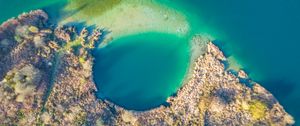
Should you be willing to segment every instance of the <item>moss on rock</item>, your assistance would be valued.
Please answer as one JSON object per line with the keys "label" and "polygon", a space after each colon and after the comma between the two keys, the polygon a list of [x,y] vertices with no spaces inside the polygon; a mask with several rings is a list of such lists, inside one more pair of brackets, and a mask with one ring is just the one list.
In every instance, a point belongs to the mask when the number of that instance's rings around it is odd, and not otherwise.
{"label": "moss on rock", "polygon": [[252,117],[254,120],[258,120],[265,117],[266,116],[267,106],[266,104],[258,100],[254,100],[250,102],[249,105],[249,112],[251,113]]}

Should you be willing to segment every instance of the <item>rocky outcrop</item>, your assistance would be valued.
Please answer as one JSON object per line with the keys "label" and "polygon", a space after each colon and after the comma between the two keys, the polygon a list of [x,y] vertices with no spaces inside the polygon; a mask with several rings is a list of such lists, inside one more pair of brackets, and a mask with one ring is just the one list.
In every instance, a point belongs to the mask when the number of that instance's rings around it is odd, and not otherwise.
{"label": "rocky outcrop", "polygon": [[[278,102],[272,95],[257,83],[250,87],[246,86],[245,84],[241,83],[239,77],[225,70],[223,63],[226,59],[218,48],[211,43],[208,43],[206,52],[195,61],[195,65],[193,69],[193,75],[189,81],[177,92],[177,96],[169,98],[168,102],[170,103],[170,107],[160,107],[156,109],[145,112],[133,112],[137,120],[133,124],[150,125],[228,125],[291,125],[294,123],[292,117],[284,111],[283,107]],[[274,114],[275,110],[277,114]],[[245,77],[246,75],[241,74]]]}
{"label": "rocky outcrop", "polygon": [[[40,10],[38,11],[33,11],[27,14],[22,14],[17,18],[13,18],[2,24],[0,28],[0,91],[1,89],[0,98],[0,125],[10,125],[14,124],[25,125],[25,124],[29,125],[38,121],[36,117],[37,117],[42,107],[42,98],[48,84],[48,79],[49,77],[47,73],[52,69],[46,64],[52,60],[50,52],[46,52],[46,46],[40,47],[35,47],[33,41],[36,36],[47,36],[50,34],[45,34],[39,30],[42,29],[48,29],[46,26],[47,14]],[[48,56],[43,56],[40,54],[48,54]]]}
{"label": "rocky outcrop", "polygon": [[190,75],[176,95],[171,97],[167,101],[169,106],[163,106],[147,111],[130,111],[104,100],[100,100],[95,97],[96,88],[92,78],[92,68],[93,58],[90,52],[95,46],[101,36],[101,31],[96,29],[89,34],[87,29],[82,29],[80,33],[73,27],[66,27],[50,28],[47,22],[47,16],[43,11],[37,10],[10,20],[2,24],[0,30],[0,125],[167,125],[268,125],[291,125],[294,123],[293,119],[270,93],[258,84],[252,81],[250,85],[243,84],[244,80],[250,81],[247,75],[244,71],[240,71],[236,75],[225,69],[223,62],[226,62],[226,58],[218,48],[207,39],[197,36],[192,40],[194,45],[193,50],[198,53],[194,55],[192,59],[193,63]]}
{"label": "rocky outcrop", "polygon": [[[0,49],[0,92],[1,90],[0,99],[0,125],[39,125],[43,124],[60,125],[73,125],[75,124],[80,125],[84,123],[95,122],[97,115],[101,114],[101,111],[108,115],[104,108],[99,110],[102,106],[95,97],[93,91],[95,88],[91,78],[91,67],[92,59],[90,52],[94,47],[101,34],[100,30],[96,29],[88,36],[87,30],[83,29],[81,34],[78,35],[74,27],[62,27],[52,28],[47,22],[47,16],[42,10],[37,10],[9,20],[1,25],[0,30],[0,40],[1,44]],[[86,121],[88,119],[93,121]]]}

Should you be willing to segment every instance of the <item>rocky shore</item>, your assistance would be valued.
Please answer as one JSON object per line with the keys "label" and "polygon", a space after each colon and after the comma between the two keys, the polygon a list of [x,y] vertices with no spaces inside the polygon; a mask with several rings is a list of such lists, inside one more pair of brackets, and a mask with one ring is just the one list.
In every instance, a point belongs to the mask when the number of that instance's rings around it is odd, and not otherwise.
{"label": "rocky shore", "polygon": [[0,125],[51,125],[55,126],[64,125],[125,125],[147,126],[156,125],[199,125],[203,126],[228,125],[272,125],[274,126],[293,125],[293,119],[283,108],[278,102],[275,97],[258,84],[252,81],[250,85],[243,83],[249,80],[245,71],[240,71],[236,75],[225,69],[223,62],[226,62],[226,58],[218,48],[212,42],[202,42],[201,36],[195,36],[194,42],[200,46],[203,53],[195,58],[191,76],[178,91],[176,95],[168,99],[169,106],[163,106],[147,111],[134,111],[126,110],[105,100],[100,100],[95,97],[95,93],[97,90],[93,81],[92,70],[93,57],[90,53],[99,42],[99,38],[103,37],[101,30],[97,29],[89,31],[86,28],[78,30],[73,27],[55,27],[47,22],[48,18],[47,14],[41,10],[37,10],[9,20],[1,25],[0,30]]}

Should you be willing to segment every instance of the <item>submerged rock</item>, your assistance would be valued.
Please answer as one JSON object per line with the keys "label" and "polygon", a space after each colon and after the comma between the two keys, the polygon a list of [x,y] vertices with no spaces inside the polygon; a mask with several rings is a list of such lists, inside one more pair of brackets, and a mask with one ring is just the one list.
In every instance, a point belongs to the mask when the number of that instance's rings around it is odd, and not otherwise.
{"label": "submerged rock", "polygon": [[[193,57],[194,64],[191,69],[192,73],[191,76],[178,91],[175,96],[168,98],[169,106],[163,106],[147,111],[129,111],[110,102],[96,99],[94,92],[97,90],[93,81],[91,72],[93,58],[90,52],[94,47],[101,35],[101,31],[96,30],[89,36],[86,32],[88,31],[76,32],[74,28],[60,27],[52,29],[46,24],[47,16],[43,11],[40,10],[21,15],[18,19],[12,19],[2,24],[0,28],[0,81],[0,125],[95,125],[99,124],[104,125],[293,125],[293,119],[283,108],[278,102],[275,97],[257,83],[250,87],[240,83],[239,79],[249,78],[245,72],[240,71],[238,76],[232,74],[224,69],[222,62],[226,60],[222,52],[212,43],[208,40],[196,35],[194,39],[194,52],[201,52]],[[41,39],[35,38],[36,36],[43,34],[43,44],[39,44]],[[30,31],[20,34],[19,32],[26,29]],[[77,53],[75,46],[79,48]]]}

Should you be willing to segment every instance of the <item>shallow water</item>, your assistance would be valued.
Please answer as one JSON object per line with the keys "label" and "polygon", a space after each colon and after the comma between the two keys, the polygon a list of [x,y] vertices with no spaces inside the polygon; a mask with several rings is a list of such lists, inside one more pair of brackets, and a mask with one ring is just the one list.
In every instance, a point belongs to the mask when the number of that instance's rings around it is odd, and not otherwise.
{"label": "shallow water", "polygon": [[151,109],[165,103],[167,97],[173,94],[181,84],[187,70],[189,62],[189,45],[185,39],[178,37],[174,35],[158,33],[143,33],[129,36],[115,40],[110,44],[105,47],[99,49],[94,52],[95,60],[93,70],[94,81],[95,81],[99,90],[98,96],[102,98],[107,99],[119,105],[128,109],[139,110]]}
{"label": "shallow water", "polygon": [[[189,35],[196,33],[205,33],[211,35],[216,39],[215,43],[219,45],[223,51],[237,61],[240,66],[250,73],[251,78],[260,83],[275,95],[286,110],[294,116],[297,121],[300,116],[300,109],[298,109],[300,102],[294,102],[300,100],[300,87],[299,74],[300,54],[298,50],[300,40],[299,35],[300,23],[300,1],[296,0],[267,0],[263,1],[255,0],[246,0],[242,1],[238,0],[225,1],[209,0],[211,1],[199,0],[191,0],[187,1],[177,0],[157,0],[170,7],[174,7],[178,11],[182,12],[186,16],[186,20],[191,24],[190,28]],[[8,2],[5,0],[0,0],[0,20],[1,22],[24,11],[44,7],[48,7],[49,4],[53,5],[55,3],[35,0],[24,1],[12,0]],[[54,11],[58,11],[54,8],[48,10],[53,16],[51,17],[60,16]]]}
{"label": "shallow water", "polygon": [[295,102],[300,100],[300,66],[300,54],[299,50],[300,42],[299,32],[300,26],[300,0],[289,0],[285,1],[281,0],[242,0],[244,1],[236,0],[227,1],[211,0],[207,1],[203,0],[189,0],[189,2],[177,0],[173,3],[178,3],[186,13],[191,13],[188,20],[193,23],[191,27],[195,28],[199,28],[204,25],[209,28],[204,31],[213,35],[216,39],[215,43],[229,56],[238,62],[237,66],[240,66],[247,71],[252,79],[258,82],[275,96],[287,111],[289,113],[296,119],[296,125],[300,125],[299,121],[300,115],[300,102]]}

